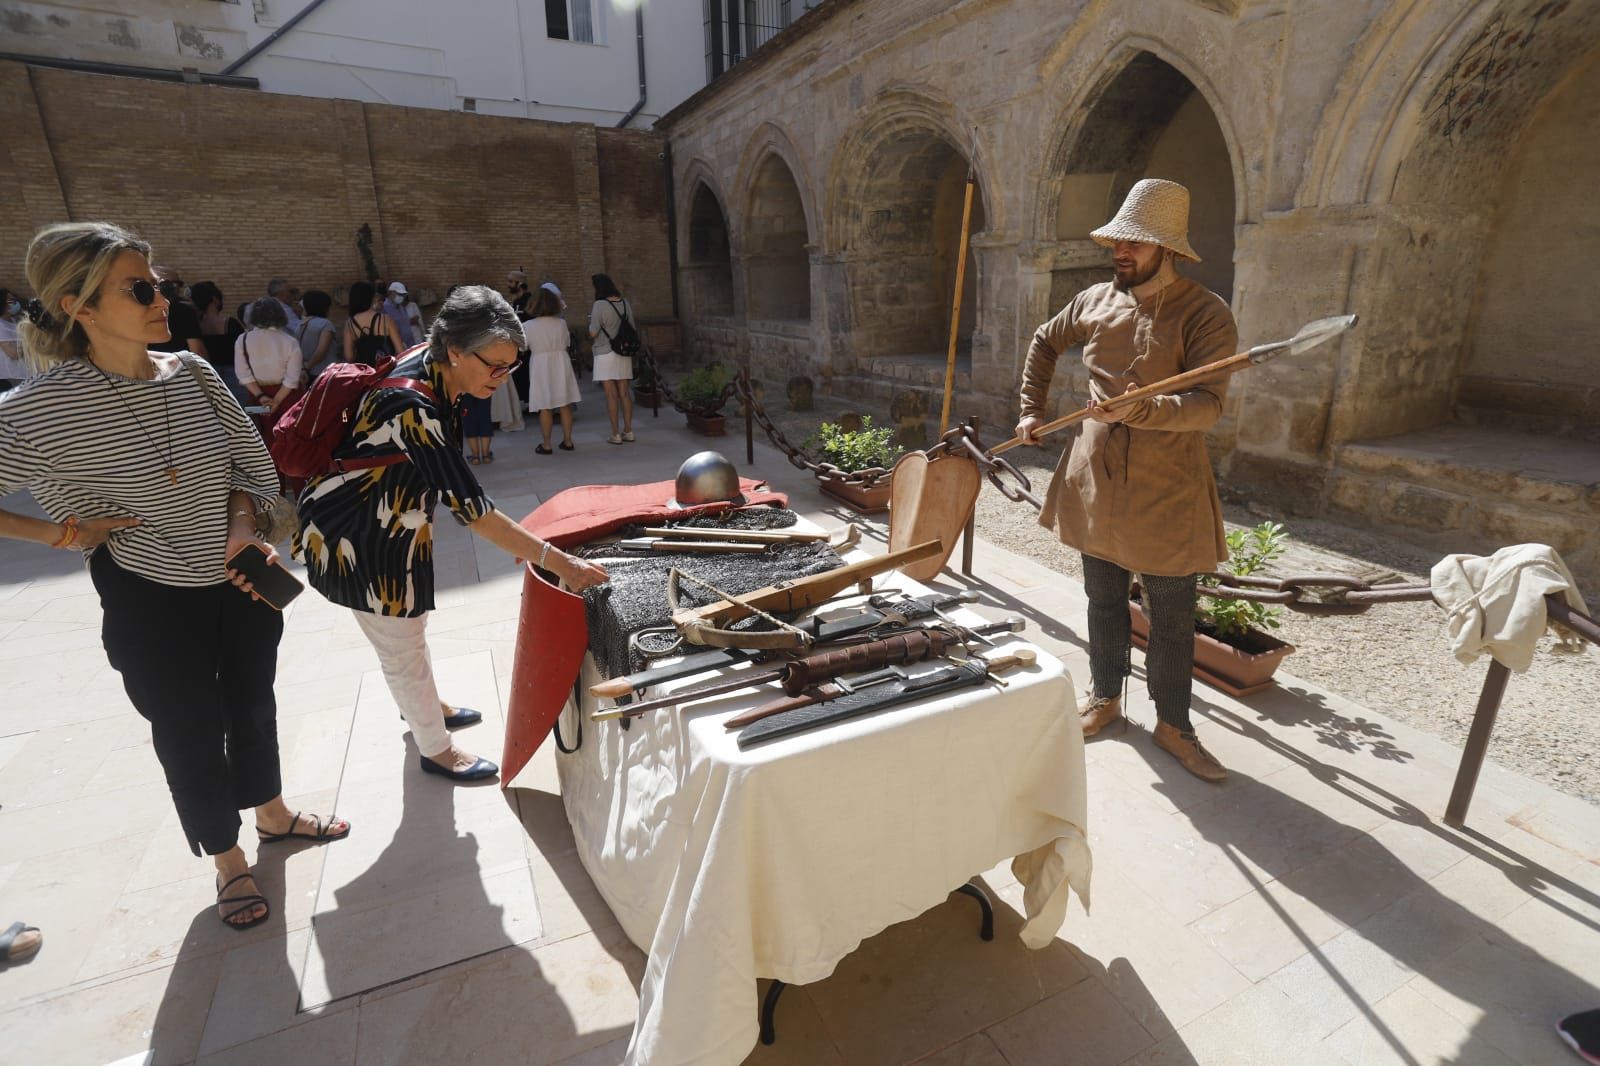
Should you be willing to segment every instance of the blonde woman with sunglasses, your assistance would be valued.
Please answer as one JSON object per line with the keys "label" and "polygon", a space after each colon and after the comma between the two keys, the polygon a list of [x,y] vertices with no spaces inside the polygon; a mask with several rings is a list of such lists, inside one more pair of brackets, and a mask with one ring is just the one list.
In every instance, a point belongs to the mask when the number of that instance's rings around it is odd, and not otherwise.
{"label": "blonde woman with sunglasses", "polygon": [[256,539],[256,509],[275,498],[278,479],[269,455],[240,406],[207,361],[191,354],[151,350],[168,339],[167,305],[150,266],[150,245],[115,225],[93,222],[56,225],[39,232],[28,249],[25,271],[36,293],[20,337],[42,374],[0,398],[0,496],[27,488],[51,518],[44,520],[0,511],[0,535],[82,552],[103,608],[103,646],[136,711],[150,722],[154,747],[191,849],[214,859],[220,920],[238,930],[266,921],[270,911],[238,842],[241,809],[252,808],[262,844],[299,839],[323,843],[349,834],[347,821],[293,812],[282,799],[273,684],[283,617],[255,596],[248,580],[225,563],[248,544],[277,559],[273,547]]}

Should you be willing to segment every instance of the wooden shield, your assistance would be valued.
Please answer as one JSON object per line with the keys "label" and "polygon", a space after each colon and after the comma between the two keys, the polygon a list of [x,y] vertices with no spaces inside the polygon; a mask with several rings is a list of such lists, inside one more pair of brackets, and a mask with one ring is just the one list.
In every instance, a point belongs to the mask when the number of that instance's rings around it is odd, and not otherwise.
{"label": "wooden shield", "polygon": [[941,553],[900,567],[901,572],[918,581],[929,581],[943,568],[974,509],[982,478],[978,464],[970,456],[947,454],[930,461],[925,452],[915,451],[903,456],[892,469],[889,550],[893,551],[934,539],[940,541]]}

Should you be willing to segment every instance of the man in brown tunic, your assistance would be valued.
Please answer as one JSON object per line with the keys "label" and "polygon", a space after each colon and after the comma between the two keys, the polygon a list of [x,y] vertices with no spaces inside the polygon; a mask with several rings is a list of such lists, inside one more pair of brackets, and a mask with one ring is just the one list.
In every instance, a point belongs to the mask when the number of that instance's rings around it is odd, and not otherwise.
{"label": "man in brown tunic", "polygon": [[1048,389],[1060,354],[1081,344],[1090,379],[1090,418],[1054,473],[1039,522],[1082,553],[1085,588],[1088,595],[1092,688],[1080,713],[1086,736],[1122,718],[1121,687],[1130,670],[1128,594],[1131,576],[1137,573],[1151,632],[1146,658],[1149,688],[1159,719],[1153,739],[1191,772],[1209,781],[1223,781],[1227,772],[1199,742],[1189,718],[1197,574],[1213,570],[1227,558],[1221,510],[1203,435],[1221,416],[1225,380],[1107,412],[1100,404],[1121,393],[1232,355],[1237,345],[1237,329],[1226,301],[1175,270],[1175,259],[1200,260],[1187,241],[1189,194],[1183,185],[1147,178],[1134,186],[1116,217],[1090,237],[1113,250],[1114,280],[1088,287],[1035,333],[1026,358],[1017,435],[1030,442],[1048,416]]}

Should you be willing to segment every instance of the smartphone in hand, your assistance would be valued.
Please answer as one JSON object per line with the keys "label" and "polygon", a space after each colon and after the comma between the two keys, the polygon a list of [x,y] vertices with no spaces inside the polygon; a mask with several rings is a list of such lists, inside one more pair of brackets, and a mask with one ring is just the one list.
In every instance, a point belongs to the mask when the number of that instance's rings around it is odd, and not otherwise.
{"label": "smartphone in hand", "polygon": [[247,544],[226,562],[228,567],[244,575],[252,584],[254,593],[269,606],[281,611],[303,591],[304,585],[280,565],[269,562],[265,552],[258,544]]}

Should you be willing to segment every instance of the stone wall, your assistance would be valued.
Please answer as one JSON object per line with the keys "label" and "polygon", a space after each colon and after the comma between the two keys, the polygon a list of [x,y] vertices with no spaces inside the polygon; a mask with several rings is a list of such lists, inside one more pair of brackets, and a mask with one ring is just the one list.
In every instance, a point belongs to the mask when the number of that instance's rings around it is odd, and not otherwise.
{"label": "stone wall", "polygon": [[508,268],[523,266],[535,282],[552,278],[566,291],[574,319],[588,310],[589,274],[608,269],[645,320],[673,317],[662,137],[651,133],[147,81],[0,63],[0,96],[7,119],[6,145],[0,152],[0,180],[12,194],[0,221],[0,280],[22,288],[26,245],[39,227],[52,222],[103,217],[127,225],[152,242],[159,262],[176,267],[188,281],[215,279],[233,304],[263,293],[268,277],[284,276],[304,289],[337,290],[364,276],[356,230],[368,224],[379,271],[441,298],[451,283],[501,283]]}
{"label": "stone wall", "polygon": [[[945,190],[973,163],[983,211],[971,242],[970,407],[1014,412],[1022,357],[1033,330],[1083,286],[1106,277],[1107,254],[1086,239],[1140,176],[1178,177],[1194,191],[1193,237],[1207,261],[1190,272],[1230,297],[1245,344],[1286,337],[1316,317],[1357,312],[1363,324],[1334,345],[1236,378],[1225,423],[1212,435],[1225,479],[1296,510],[1323,509],[1341,445],[1425,429],[1453,419],[1488,350],[1503,351],[1507,333],[1534,333],[1545,353],[1521,364],[1529,381],[1584,388],[1571,403],[1597,403],[1591,351],[1596,301],[1576,296],[1588,273],[1575,269],[1567,282],[1500,287],[1497,280],[1539,253],[1536,238],[1517,236],[1564,215],[1563,243],[1589,260],[1600,209],[1590,198],[1597,116],[1591,100],[1600,44],[1600,5],[1547,0],[1366,0],[1329,4],[992,0],[947,6],[932,14],[914,0],[833,0],[661,120],[672,142],[680,218],[698,195],[724,209],[734,321],[744,317],[763,275],[751,267],[748,222],[761,167],[776,159],[790,172],[806,210],[811,279],[808,370],[826,390],[864,393],[889,371],[910,382],[925,375],[886,354],[944,351],[953,278],[945,267],[954,230]],[[1075,382],[1063,368],[1053,386],[1063,407]],[[1514,176],[1565,159],[1533,181]]]}

